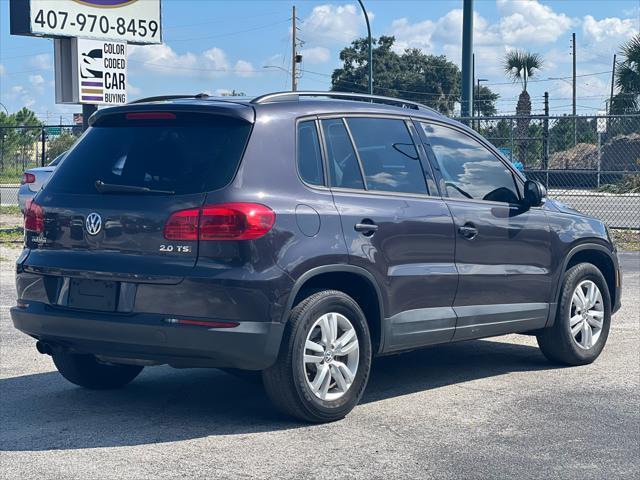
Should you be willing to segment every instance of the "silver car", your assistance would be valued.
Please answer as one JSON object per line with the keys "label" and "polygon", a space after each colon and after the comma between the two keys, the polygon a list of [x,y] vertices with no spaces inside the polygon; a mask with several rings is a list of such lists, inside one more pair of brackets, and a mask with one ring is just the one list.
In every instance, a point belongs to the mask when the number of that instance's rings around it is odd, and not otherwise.
{"label": "silver car", "polygon": [[27,202],[33,198],[42,188],[55,170],[57,166],[64,158],[67,152],[63,152],[50,163],[47,166],[34,168],[24,171],[21,185],[18,192],[18,203],[21,210],[24,213]]}

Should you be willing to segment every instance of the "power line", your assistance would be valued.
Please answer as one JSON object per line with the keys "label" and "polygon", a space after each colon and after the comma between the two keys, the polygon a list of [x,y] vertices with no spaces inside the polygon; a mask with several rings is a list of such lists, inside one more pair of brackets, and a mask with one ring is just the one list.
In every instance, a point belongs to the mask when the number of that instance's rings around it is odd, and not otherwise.
{"label": "power line", "polygon": [[200,40],[204,40],[224,37],[231,36],[254,31],[269,28],[284,23],[288,23],[290,19],[285,19],[287,20],[282,20],[246,29],[230,32],[208,36],[177,39],[172,39],[171,42],[195,41]]}

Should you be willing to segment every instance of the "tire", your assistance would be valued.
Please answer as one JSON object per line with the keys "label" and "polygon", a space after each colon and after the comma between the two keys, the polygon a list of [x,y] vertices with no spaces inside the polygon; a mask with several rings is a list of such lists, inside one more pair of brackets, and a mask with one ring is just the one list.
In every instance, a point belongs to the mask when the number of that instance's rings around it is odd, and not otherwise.
{"label": "tire", "polygon": [[[333,290],[325,290],[310,295],[293,308],[289,317],[276,363],[271,367],[263,371],[263,382],[268,395],[277,408],[286,414],[301,420],[314,423],[332,422],[343,418],[355,407],[361,398],[368,381],[372,355],[371,339],[366,319],[359,305],[345,293]],[[337,334],[328,336],[338,341],[325,340],[324,332],[334,330]],[[320,386],[314,392],[313,382]],[[353,379],[349,385],[348,378]],[[311,343],[313,350],[308,349]]]}
{"label": "tire", "polygon": [[[554,363],[573,366],[590,364],[599,356],[606,343],[610,329],[611,319],[611,300],[607,283],[599,269],[588,263],[580,263],[567,271],[563,283],[555,321],[553,326],[543,330],[537,334],[538,345],[547,359]],[[587,309],[586,318],[574,302],[574,294],[579,284],[582,290],[589,292],[589,281],[596,285],[602,300]],[[596,328],[600,315],[602,319],[600,329]],[[585,334],[585,327],[589,327],[590,333]],[[578,294],[577,304],[581,305]],[[595,316],[591,312],[600,312]],[[572,334],[572,327],[577,334]]]}
{"label": "tire", "polygon": [[52,356],[55,366],[64,378],[70,382],[85,388],[98,390],[119,388],[131,382],[142,370],[143,366],[127,365],[116,365],[99,363],[93,355],[86,355],[63,353],[54,353]]}

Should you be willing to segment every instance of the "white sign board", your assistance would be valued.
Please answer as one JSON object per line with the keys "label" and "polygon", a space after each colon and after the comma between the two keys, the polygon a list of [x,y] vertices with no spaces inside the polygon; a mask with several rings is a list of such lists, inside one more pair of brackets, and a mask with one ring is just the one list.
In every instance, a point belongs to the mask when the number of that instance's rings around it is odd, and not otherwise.
{"label": "white sign board", "polygon": [[127,103],[127,47],[126,43],[84,39],[77,39],[77,67],[78,103],[119,105]]}
{"label": "white sign board", "polygon": [[11,34],[59,37],[71,37],[113,40],[137,44],[161,44],[161,13],[160,0],[11,0]]}
{"label": "white sign board", "polygon": [[[607,118],[597,118],[597,123],[596,127],[597,133],[606,133],[607,129]],[[598,111],[597,114],[599,117],[608,115],[606,111]]]}

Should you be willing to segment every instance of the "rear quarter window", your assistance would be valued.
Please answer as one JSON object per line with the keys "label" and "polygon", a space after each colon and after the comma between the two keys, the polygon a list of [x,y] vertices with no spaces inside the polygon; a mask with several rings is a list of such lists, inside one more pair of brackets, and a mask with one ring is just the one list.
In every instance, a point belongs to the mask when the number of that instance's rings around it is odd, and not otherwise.
{"label": "rear quarter window", "polygon": [[75,147],[70,150],[47,186],[47,190],[64,193],[81,194],[96,193],[95,182],[99,180],[108,184],[134,186],[185,194],[200,193],[219,189],[227,185],[234,177],[251,131],[251,123],[232,118],[205,114],[176,114],[174,120],[128,120],[121,115],[90,128]]}

